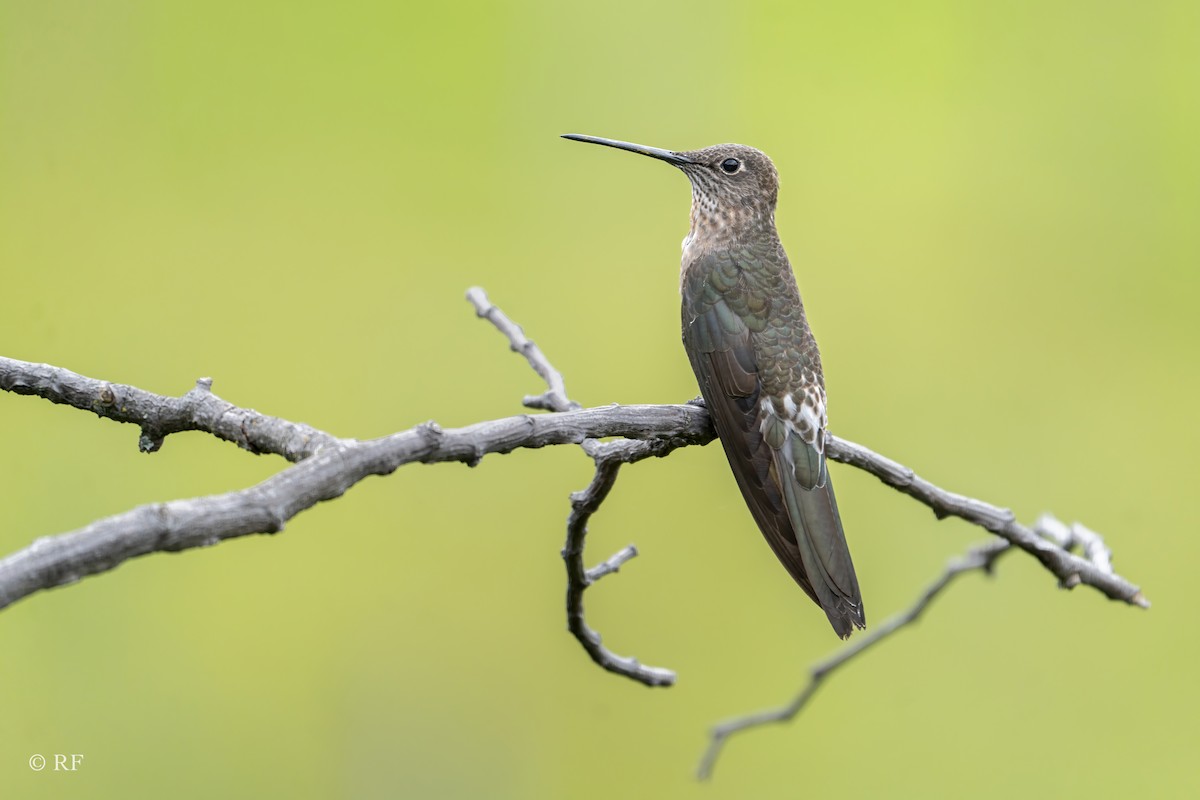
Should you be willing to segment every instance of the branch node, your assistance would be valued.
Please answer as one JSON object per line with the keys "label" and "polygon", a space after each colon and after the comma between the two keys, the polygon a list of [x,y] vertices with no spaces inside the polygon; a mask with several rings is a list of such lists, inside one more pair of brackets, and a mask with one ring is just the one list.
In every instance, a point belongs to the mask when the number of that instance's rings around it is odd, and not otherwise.
{"label": "branch node", "polygon": [[140,452],[147,453],[157,452],[163,444],[165,437],[161,435],[156,435],[148,428],[142,427],[139,438],[138,447]]}
{"label": "branch node", "polygon": [[622,549],[606,560],[586,571],[585,576],[589,585],[609,574],[618,572],[625,563],[638,555],[638,551],[634,545],[629,545]]}
{"label": "branch node", "polygon": [[1070,549],[1072,545],[1072,535],[1068,526],[1063,523],[1051,514],[1044,511],[1035,521],[1032,527],[1034,531],[1044,538],[1053,542],[1064,549]]}
{"label": "branch node", "polygon": [[213,377],[201,377],[195,381],[195,388],[204,393],[211,393],[213,382]]}
{"label": "branch node", "polygon": [[523,397],[522,402],[523,406],[539,410],[552,411],[556,410],[555,402],[550,392],[546,392],[539,395],[527,395]]}
{"label": "branch node", "polygon": [[270,515],[264,533],[273,535],[283,531],[286,526],[287,515],[284,511],[278,508],[272,508],[268,511]]}
{"label": "branch node", "polygon": [[416,427],[422,437],[430,446],[434,446],[443,438],[444,432],[441,426],[435,420],[429,420]]}
{"label": "branch node", "polygon": [[1069,590],[1074,588],[1082,582],[1080,575],[1077,573],[1071,573],[1060,581],[1060,587]]}

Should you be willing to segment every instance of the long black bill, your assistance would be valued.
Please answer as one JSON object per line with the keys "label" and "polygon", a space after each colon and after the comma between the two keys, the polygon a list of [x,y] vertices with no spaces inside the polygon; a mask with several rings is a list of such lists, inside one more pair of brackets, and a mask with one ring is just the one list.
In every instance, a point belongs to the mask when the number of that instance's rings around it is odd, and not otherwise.
{"label": "long black bill", "polygon": [[668,150],[631,143],[617,140],[578,134],[563,134],[562,138],[581,142],[597,144],[624,150],[656,158],[677,166],[695,163],[693,160],[682,154]]}

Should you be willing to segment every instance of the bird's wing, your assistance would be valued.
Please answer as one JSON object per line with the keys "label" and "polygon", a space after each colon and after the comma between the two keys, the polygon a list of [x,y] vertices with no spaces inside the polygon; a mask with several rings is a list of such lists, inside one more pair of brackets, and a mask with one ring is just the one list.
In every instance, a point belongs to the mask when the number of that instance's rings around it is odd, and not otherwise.
{"label": "bird's wing", "polygon": [[751,513],[775,554],[806,593],[824,609],[836,633],[843,638],[865,623],[858,584],[840,520],[823,452],[825,415],[823,391],[815,378],[799,396],[769,397],[764,393],[752,331],[730,304],[742,305],[746,298],[729,288],[721,292],[722,281],[693,268],[688,274],[683,311],[683,335],[689,358],[731,467]]}

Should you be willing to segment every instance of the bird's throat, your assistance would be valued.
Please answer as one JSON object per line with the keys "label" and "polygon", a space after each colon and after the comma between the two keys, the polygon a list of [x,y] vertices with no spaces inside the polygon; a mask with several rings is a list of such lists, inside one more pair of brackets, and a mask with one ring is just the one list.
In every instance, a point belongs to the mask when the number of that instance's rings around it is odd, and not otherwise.
{"label": "bird's throat", "polygon": [[705,254],[716,251],[734,249],[739,241],[755,241],[767,237],[777,240],[773,211],[762,209],[724,204],[693,186],[689,231],[682,243],[682,273]]}
{"label": "bird's throat", "polygon": [[693,188],[689,232],[682,244],[683,253],[682,266],[685,271],[688,265],[713,248],[726,245],[732,237],[729,213],[723,213],[715,200]]}

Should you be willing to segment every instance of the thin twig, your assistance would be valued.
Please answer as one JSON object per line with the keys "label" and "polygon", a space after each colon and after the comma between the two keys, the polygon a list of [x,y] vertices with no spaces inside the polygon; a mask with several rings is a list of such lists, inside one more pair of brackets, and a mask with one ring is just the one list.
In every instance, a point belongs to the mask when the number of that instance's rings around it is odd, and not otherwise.
{"label": "thin twig", "polygon": [[877,454],[862,446],[834,436],[828,436],[825,452],[830,459],[857,467],[874,475],[886,484],[930,507],[939,519],[954,516],[984,528],[1034,556],[1048,570],[1058,578],[1063,588],[1072,588],[1081,583],[1094,587],[1110,598],[1148,609],[1151,604],[1135,585],[1085,558],[1074,555],[1051,539],[1041,536],[1017,521],[1013,512],[973,498],[947,491],[918,476],[909,468]]}
{"label": "thin twig", "polygon": [[[607,496],[623,463],[619,460],[600,457],[596,461],[596,470],[592,481],[586,489],[571,495],[572,510],[568,520],[567,540],[562,552],[568,573],[567,590],[567,608],[568,628],[596,664],[609,671],[632,679],[648,686],[668,686],[674,684],[676,677],[675,672],[669,669],[643,665],[636,658],[617,656],[602,645],[600,635],[589,627],[585,618],[583,603],[583,593],[596,579],[616,569],[606,569],[621,553],[591,571],[584,568],[583,553],[588,521]],[[637,552],[630,547],[620,552]]]}
{"label": "thin twig", "polygon": [[733,734],[763,725],[790,721],[805,707],[826,678],[841,666],[903,628],[915,622],[932,602],[961,575],[976,570],[990,571],[996,559],[1012,547],[1007,541],[993,540],[971,548],[962,556],[952,560],[938,579],[928,586],[912,606],[855,638],[851,643],[826,660],[810,668],[808,684],[785,706],[731,719],[713,727],[710,732],[710,741],[697,769],[697,777],[703,781],[709,778],[725,743]]}
{"label": "thin twig", "polygon": [[[713,727],[710,732],[710,740],[697,769],[697,777],[703,781],[709,778],[727,740],[735,734],[764,725],[789,722],[802,711],[826,678],[839,668],[903,628],[916,622],[933,601],[959,577],[971,571],[981,571],[990,575],[997,560],[1014,547],[1009,541],[994,539],[971,548],[965,554],[950,561],[941,575],[923,591],[914,604],[862,635],[827,659],[811,667],[808,681],[789,703],[781,707],[731,719]],[[1042,514],[1032,528],[1036,536],[1053,541],[1064,550],[1081,549],[1085,560],[1101,572],[1111,573],[1111,554],[1099,535],[1076,523],[1069,527],[1049,514]]]}
{"label": "thin twig", "polygon": [[638,551],[634,545],[628,545],[603,562],[587,570],[586,577],[589,583],[594,583],[609,574],[618,572],[625,563],[638,555]]}
{"label": "thin twig", "polygon": [[566,391],[564,377],[552,365],[537,345],[525,335],[522,327],[513,321],[488,299],[485,291],[480,287],[471,287],[465,295],[475,308],[477,317],[486,319],[509,339],[511,350],[522,355],[539,376],[546,382],[548,389],[543,395],[525,397],[522,402],[527,407],[560,412],[582,407],[570,399]]}
{"label": "thin twig", "polygon": [[35,395],[56,403],[94,412],[101,417],[141,427],[139,447],[144,453],[158,451],[167,435],[185,431],[202,431],[256,453],[273,453],[296,463],[312,455],[323,446],[339,441],[336,437],[306,425],[264,415],[253,410],[234,406],[211,392],[212,378],[202,378],[182,397],[163,396],[134,387],[90,378],[60,367],[0,357],[0,389],[23,395]]}
{"label": "thin twig", "polygon": [[[594,460],[595,472],[588,488],[570,495],[572,509],[568,518],[566,541],[562,550],[567,576],[566,600],[568,629],[594,662],[606,670],[649,686],[668,686],[674,684],[677,675],[670,669],[643,665],[637,658],[620,656],[603,646],[600,635],[587,625],[583,601],[585,590],[599,578],[617,570],[619,566],[638,553],[631,544],[595,568],[586,569],[583,561],[588,522],[607,496],[616,480],[621,465],[652,456],[661,456],[684,443],[617,442],[603,445],[597,438],[588,438],[581,442],[582,449]],[[581,407],[569,398],[562,375],[536,345],[525,336],[523,329],[490,301],[482,288],[474,287],[467,291],[467,298],[475,308],[477,316],[486,319],[509,339],[511,350],[522,354],[548,387],[542,395],[524,397],[524,406],[558,412],[568,412]]]}

